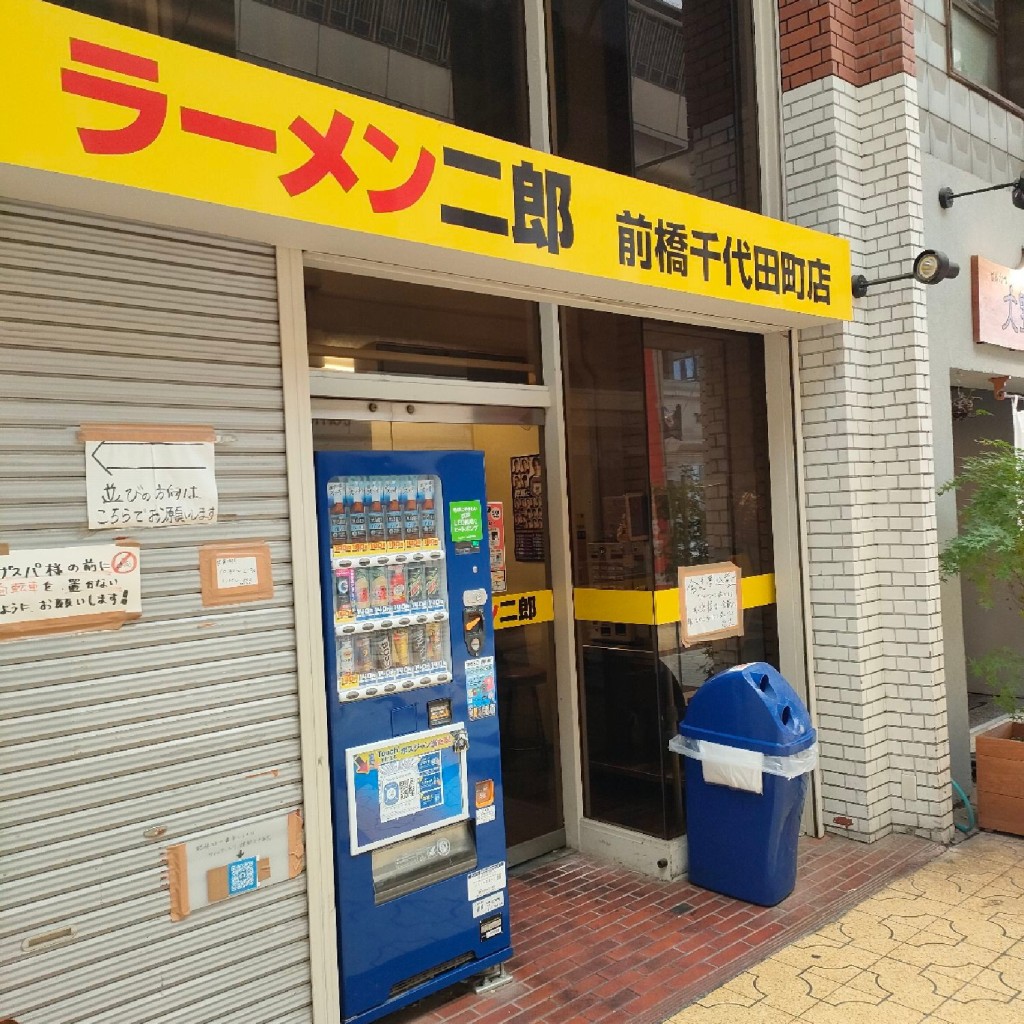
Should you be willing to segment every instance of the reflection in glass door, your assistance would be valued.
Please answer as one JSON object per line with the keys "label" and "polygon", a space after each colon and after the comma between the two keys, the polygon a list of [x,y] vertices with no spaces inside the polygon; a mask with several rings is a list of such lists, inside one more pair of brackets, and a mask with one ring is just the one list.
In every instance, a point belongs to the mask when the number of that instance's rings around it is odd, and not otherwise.
{"label": "reflection in glass door", "polygon": [[329,418],[314,419],[314,443],[317,450],[479,450],[484,452],[495,615],[495,648],[505,813],[510,865],[564,846],[548,542],[543,429],[534,410],[418,406],[413,419],[404,403],[383,403],[334,405]]}
{"label": "reflection in glass door", "polygon": [[[714,673],[737,663],[765,660],[778,665],[765,373],[762,338],[580,309],[564,313],[566,424],[569,447],[569,497],[573,528],[574,594],[581,687],[585,816],[668,840],[685,830],[681,760],[667,749],[693,693]],[[686,645],[679,626],[678,575],[680,567],[725,561],[739,565],[744,577],[744,634]]]}

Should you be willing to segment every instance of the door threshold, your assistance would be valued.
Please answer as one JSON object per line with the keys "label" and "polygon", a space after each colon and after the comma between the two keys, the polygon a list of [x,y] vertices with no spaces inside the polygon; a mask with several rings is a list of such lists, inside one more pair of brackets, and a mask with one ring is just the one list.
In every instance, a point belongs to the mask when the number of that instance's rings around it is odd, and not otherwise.
{"label": "door threshold", "polygon": [[508,848],[506,856],[508,868],[513,868],[548,854],[561,850],[565,847],[565,832],[562,828]]}

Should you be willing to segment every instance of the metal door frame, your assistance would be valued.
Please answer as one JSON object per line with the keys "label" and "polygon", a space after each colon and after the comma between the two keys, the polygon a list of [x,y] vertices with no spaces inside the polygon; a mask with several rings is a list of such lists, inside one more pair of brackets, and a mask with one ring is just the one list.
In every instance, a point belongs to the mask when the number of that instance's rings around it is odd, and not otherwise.
{"label": "metal door frame", "polygon": [[[311,416],[313,421],[343,421],[511,425],[544,427],[547,419],[544,407],[482,404],[443,403],[430,401],[321,397],[313,378],[319,371],[311,371]],[[562,776],[562,758],[557,755],[555,760],[559,776],[559,802],[563,821],[561,827],[508,848],[507,855],[508,867],[513,867],[562,848],[566,846],[565,809],[565,788]],[[553,633],[550,667],[556,705],[554,720],[559,729],[556,752],[563,742],[557,707],[559,685],[557,652]],[[549,554],[548,569],[550,584],[554,589],[554,564]],[[491,389],[491,395],[503,393],[506,386],[496,385]],[[374,382],[365,379],[367,393],[375,393]],[[417,391],[417,381],[406,382],[410,392]],[[435,387],[438,382],[430,381],[432,390],[443,390]]]}

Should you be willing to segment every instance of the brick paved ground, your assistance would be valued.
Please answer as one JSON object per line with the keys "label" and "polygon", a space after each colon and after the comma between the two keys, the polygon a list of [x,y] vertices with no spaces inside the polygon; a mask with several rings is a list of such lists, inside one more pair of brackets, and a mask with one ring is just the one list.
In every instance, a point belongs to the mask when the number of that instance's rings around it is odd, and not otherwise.
{"label": "brick paved ground", "polygon": [[910,836],[894,834],[870,846],[836,837],[801,840],[797,891],[776,908],[760,908],[699,889],[684,882],[662,882],[570,854],[529,866],[509,880],[514,956],[509,965],[514,981],[488,995],[477,995],[461,986],[391,1017],[391,1024],[595,1024],[600,1021],[655,1024],[788,944],[836,918],[895,879],[912,872],[942,852],[938,846]]}

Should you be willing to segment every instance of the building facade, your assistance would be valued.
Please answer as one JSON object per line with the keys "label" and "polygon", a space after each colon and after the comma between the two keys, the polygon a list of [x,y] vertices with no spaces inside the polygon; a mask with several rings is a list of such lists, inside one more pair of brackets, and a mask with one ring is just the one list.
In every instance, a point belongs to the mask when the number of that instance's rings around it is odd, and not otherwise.
{"label": "building facade", "polygon": [[[955,508],[935,490],[955,469],[949,394],[1021,370],[1021,349],[971,339],[969,255],[1016,267],[1005,191],[938,206],[939,187],[961,192],[1014,178],[1024,157],[1016,68],[976,60],[977,35],[1013,32],[1014,5],[864,0],[754,2],[507,0],[342,3],[329,0],[14,0],[6,7],[0,160],[3,369],[0,543],[45,565],[80,548],[119,542],[142,561],[137,603],[85,623],[26,610],[5,593],[0,648],[7,712],[2,925],[6,1012],[19,1022],[161,1019],[146,1008],[157,991],[167,1020],[339,1020],[331,800],[313,473],[313,452],[469,448],[485,452],[488,500],[503,511],[493,598],[510,864],[565,846],[666,878],[686,872],[681,767],[666,747],[693,691],[719,668],[762,659],[778,666],[812,708],[822,748],[803,825],[871,841],[897,829],[945,841],[952,831],[952,778],[970,786],[968,702],[958,584],[939,585],[938,542],[955,528]],[[109,521],[96,471],[118,471],[109,454],[164,442],[215,450],[215,497],[148,517]],[[680,622],[678,570],[722,562],[742,571],[742,633],[693,643]],[[216,850],[242,840],[260,844],[260,887],[233,900],[187,877]],[[849,275],[894,276],[924,247],[945,250],[965,272],[931,290],[909,280],[876,286],[851,302]],[[201,566],[216,556],[268,559],[245,601],[217,604]]]}

